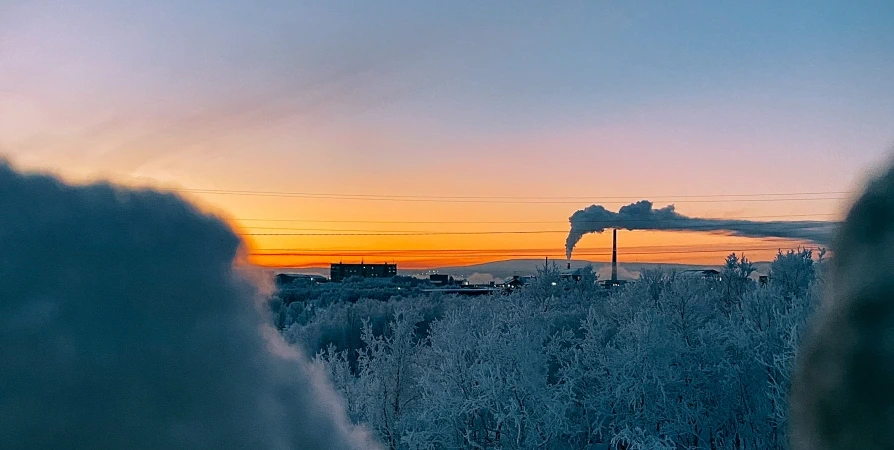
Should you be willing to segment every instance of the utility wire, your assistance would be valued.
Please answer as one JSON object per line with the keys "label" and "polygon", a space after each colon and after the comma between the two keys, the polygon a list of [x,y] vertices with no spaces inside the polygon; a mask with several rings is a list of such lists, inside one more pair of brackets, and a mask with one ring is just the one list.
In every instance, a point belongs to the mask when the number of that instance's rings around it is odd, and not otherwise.
{"label": "utility wire", "polygon": [[[238,222],[294,222],[317,223],[347,223],[370,224],[569,224],[568,220],[538,221],[390,221],[368,220],[332,220],[310,219],[267,219],[251,218],[249,219],[233,219]],[[740,220],[773,218],[813,217],[822,216],[839,216],[835,213],[807,213],[805,214],[792,214],[747,216],[712,218],[718,220]],[[580,221],[577,223],[600,223],[603,221]]]}
{"label": "utility wire", "polygon": [[330,198],[336,197],[351,198],[401,199],[442,200],[580,200],[597,200],[601,199],[618,200],[637,198],[652,198],[665,200],[672,199],[739,197],[810,196],[822,195],[826,196],[837,195],[849,195],[855,193],[850,191],[830,191],[778,193],[726,194],[710,194],[669,196],[665,195],[646,196],[636,195],[614,196],[601,196],[597,195],[589,196],[453,196],[419,195],[365,194],[357,194],[298,192],[213,189],[180,189],[177,191],[184,192],[229,195],[261,195],[284,196],[300,196]]}
{"label": "utility wire", "polygon": [[[290,195],[234,194],[235,195],[246,195],[281,198],[302,198],[336,200],[407,202],[430,203],[458,203],[481,204],[579,204],[584,203],[610,205],[625,205],[643,199],[643,197],[631,197],[625,201],[605,201],[597,199],[579,200],[481,200],[421,198],[417,199],[395,198],[371,198],[349,197],[317,197]],[[847,200],[847,197],[808,197],[786,198],[743,198],[727,199],[663,200],[653,198],[652,200],[661,202],[686,204],[691,203],[733,203],[756,202],[780,202],[813,201]]]}
{"label": "utility wire", "polygon": [[[397,236],[426,235],[479,234],[530,234],[553,233],[568,233],[568,229],[554,230],[491,230],[469,231],[415,230],[351,229],[321,228],[264,227],[248,226],[245,230],[267,230],[286,231],[290,233],[242,233],[251,236],[277,235],[302,236],[353,235],[361,236],[370,235],[393,235]],[[700,225],[685,225],[692,220],[686,219],[652,220],[625,220],[624,223],[643,223],[658,224],[672,229],[674,223],[684,223],[686,229],[698,230],[703,229],[716,229],[717,225],[710,224]],[[577,221],[576,224],[603,225],[611,229],[618,221]],[[788,222],[792,223],[799,223],[808,226],[814,223],[825,225],[835,225],[839,222],[825,221],[810,221],[809,223],[799,222]],[[737,221],[743,219],[715,219]],[[649,230],[660,230],[660,228],[649,228]],[[760,221],[753,226],[761,226]]]}
{"label": "utility wire", "polygon": [[[525,204],[577,204],[582,203],[625,204],[637,199],[650,198],[664,202],[679,203],[757,202],[802,201],[847,200],[843,195],[853,194],[845,191],[782,193],[736,194],[714,194],[679,196],[594,196],[566,197],[527,196],[507,197],[439,196],[356,194],[262,191],[199,189],[181,189],[177,192],[213,195],[226,195],[316,199],[409,202],[443,203]],[[628,199],[625,201],[615,201],[619,199]]]}
{"label": "utility wire", "polygon": [[[675,254],[699,254],[756,251],[776,250],[780,247],[740,247],[738,248],[717,249],[685,250],[651,251],[633,252],[624,251],[621,255],[652,255]],[[279,257],[293,257],[306,256],[329,257],[370,257],[372,256],[364,253],[351,254],[347,253],[317,254],[289,253],[257,253],[251,252],[250,256]],[[483,256],[498,257],[541,257],[553,255],[562,255],[559,252],[553,251],[548,253],[524,254],[509,254],[503,255],[490,253],[486,254],[466,255],[457,255],[467,257],[476,256],[485,257]],[[575,251],[574,256],[611,256],[611,251],[597,252]],[[817,247],[800,247],[812,249]],[[422,255],[433,257],[436,255]]]}
{"label": "utility wire", "polygon": [[[347,237],[356,236],[360,237],[409,236],[464,236],[487,235],[525,235],[548,234],[568,234],[568,230],[512,230],[490,231],[418,231],[406,232],[402,231],[388,232],[342,232],[342,229],[330,232],[288,232],[274,233],[270,232],[248,233],[240,233],[241,236],[262,237]],[[666,228],[651,228],[642,231],[671,231],[708,230],[722,232],[726,231],[716,225],[691,225],[684,229]],[[736,235],[732,231],[728,231],[732,235]]]}
{"label": "utility wire", "polygon": [[[342,248],[340,249],[301,249],[302,251],[313,252],[381,252],[390,253],[397,252],[401,253],[424,252],[479,252],[483,251],[492,252],[532,252],[555,251],[555,248],[501,248],[479,249],[458,249],[454,248],[444,249],[388,249],[380,250],[370,249]],[[739,243],[727,242],[721,242],[712,244],[663,244],[632,246],[624,246],[624,249],[632,249],[636,250],[649,249],[685,249],[689,248],[700,249],[709,246],[726,248],[739,246]],[[577,247],[575,251],[610,251],[612,247]],[[298,250],[297,248],[260,248],[253,251],[289,251]],[[777,242],[784,247],[790,246],[792,242],[806,244],[807,241],[795,239],[796,240],[784,240]],[[774,248],[781,247],[770,243],[761,244],[769,248]]]}
{"label": "utility wire", "polygon": [[[447,235],[488,235],[511,234],[562,234],[567,233],[568,229],[552,230],[505,230],[469,231],[413,230],[350,229],[322,228],[261,227],[247,226],[246,230],[275,230],[284,232],[247,232],[242,234],[246,236],[424,236]],[[626,223],[646,223],[656,226],[648,228],[652,230],[673,229],[677,223],[685,226],[686,230],[718,230],[718,224],[689,224],[694,220],[700,220],[691,218],[681,218],[679,219],[632,219],[622,220]],[[576,221],[575,224],[604,225],[608,229],[618,224],[618,220],[592,220],[590,221]],[[814,225],[834,225],[838,222],[824,221],[796,221],[787,223],[801,224],[807,227]],[[744,218],[737,218],[735,219],[700,219],[706,220],[750,222]],[[753,222],[754,227],[760,226],[762,222]],[[774,223],[784,222],[786,221],[774,221]],[[774,216],[778,218],[787,216]],[[756,218],[762,216],[752,216]]]}
{"label": "utility wire", "polygon": [[[505,254],[557,252],[561,250],[555,248],[489,249],[405,249],[383,250],[361,249],[310,249],[288,248],[269,248],[265,249],[254,249],[253,253],[261,254],[298,253],[310,255],[333,254],[362,254],[374,256],[388,256],[417,254],[462,255],[488,254],[497,253]],[[714,248],[705,248],[706,246],[690,244],[630,246],[624,248],[624,254],[629,250],[654,251],[670,250],[683,251],[724,251],[741,247],[735,244],[723,243],[719,244],[708,244]],[[792,243],[797,243],[802,248],[809,248],[818,247],[814,245],[809,245],[805,242],[796,240],[784,243],[778,242],[782,245],[770,244],[749,247],[764,250],[775,250],[785,248],[792,248]],[[611,252],[611,248],[589,248],[576,248],[574,253]]]}
{"label": "utility wire", "polygon": [[292,233],[241,233],[242,236],[262,237],[279,236],[295,236],[293,237],[305,236],[309,237],[316,236],[339,236],[343,237],[350,236],[430,236],[453,235],[489,235],[512,234],[565,234],[568,230],[532,230],[530,231],[496,231],[464,232],[392,232],[394,233],[380,232],[347,233],[335,232],[303,233],[296,232]]}
{"label": "utility wire", "polygon": [[[481,261],[471,257],[467,259],[459,258],[450,259],[444,258],[420,258],[397,261],[403,265],[410,265],[409,270],[426,270],[436,266],[443,268],[451,265],[456,266],[480,265],[498,261]],[[672,260],[653,260],[648,256],[639,255],[633,260],[618,261],[621,266],[632,267],[636,268],[639,264],[664,265],[671,265],[675,264],[694,265],[690,260],[710,258],[714,256],[693,254],[694,255],[674,255]],[[331,264],[331,260],[312,260],[289,266],[295,268],[307,268],[326,269]],[[545,257],[560,259],[564,261],[564,255],[548,255],[540,254],[536,255],[518,256],[520,258],[541,260]],[[610,264],[608,260],[601,261],[585,260],[583,261],[599,264]],[[708,263],[708,265],[722,265],[720,260],[715,263]],[[516,255],[509,255],[504,258],[512,258]],[[421,265],[424,267],[411,267]],[[703,265],[702,262],[696,265]],[[402,270],[407,270],[406,266]]]}

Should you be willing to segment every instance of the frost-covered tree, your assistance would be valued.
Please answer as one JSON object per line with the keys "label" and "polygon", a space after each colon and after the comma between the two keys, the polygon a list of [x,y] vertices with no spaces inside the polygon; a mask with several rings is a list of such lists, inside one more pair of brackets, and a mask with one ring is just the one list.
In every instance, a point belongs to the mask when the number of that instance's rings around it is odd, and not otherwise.
{"label": "frost-covered tree", "polygon": [[364,414],[367,423],[378,432],[387,448],[398,449],[409,419],[420,398],[420,391],[416,380],[419,376],[416,357],[419,347],[415,337],[415,325],[421,321],[421,316],[417,311],[409,310],[397,313],[394,319],[389,325],[389,333],[382,335],[376,335],[369,323],[364,323],[362,339],[366,345],[359,352],[359,383],[364,392],[365,407]]}
{"label": "frost-covered tree", "polygon": [[770,270],[770,275],[776,283],[781,286],[785,295],[799,297],[805,295],[811,283],[815,278],[815,267],[813,257],[813,253],[811,249],[800,249],[796,250],[789,250],[784,253],[780,250],[771,265]]}
{"label": "frost-covered tree", "polygon": [[359,381],[351,367],[347,350],[338,351],[333,344],[329,344],[326,349],[318,352],[314,359],[314,363],[323,367],[328,374],[335,388],[343,397],[347,413],[352,421],[356,423],[365,423],[366,419],[364,408],[367,400],[360,388]]}
{"label": "frost-covered tree", "polygon": [[562,280],[555,265],[542,268],[535,282],[508,295],[472,298],[441,296],[396,297],[388,301],[364,300],[353,303],[320,299],[287,305],[284,335],[318,353],[317,361],[327,369],[338,391],[344,395],[351,419],[375,429],[384,445],[393,449],[748,449],[785,449],[791,371],[805,321],[824,287],[822,251],[815,262],[810,253],[802,250],[776,255],[769,285],[759,289],[750,277],[755,267],[746,258],[730,254],[719,279],[689,279],[658,270],[643,270],[641,280],[610,292],[598,286],[593,272],[584,270],[581,281]]}
{"label": "frost-covered tree", "polygon": [[726,258],[724,266],[721,272],[721,279],[724,293],[723,302],[728,313],[738,301],[746,292],[754,282],[750,278],[755,269],[754,264],[743,255],[739,258],[734,252]]}
{"label": "frost-covered tree", "polygon": [[417,433],[412,437],[416,447],[422,443],[435,448],[495,448],[518,449],[554,448],[560,435],[563,418],[561,407],[552,394],[548,381],[551,355],[556,353],[558,340],[553,338],[543,321],[540,298],[518,303],[519,298],[494,299],[493,303],[471,303],[450,313],[433,325],[423,359],[420,384],[423,391],[422,410]]}

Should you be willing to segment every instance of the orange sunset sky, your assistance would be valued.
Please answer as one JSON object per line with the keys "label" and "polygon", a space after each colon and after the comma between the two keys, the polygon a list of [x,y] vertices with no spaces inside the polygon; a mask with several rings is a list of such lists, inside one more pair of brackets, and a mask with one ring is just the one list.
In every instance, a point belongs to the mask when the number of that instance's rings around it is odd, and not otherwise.
{"label": "orange sunset sky", "polygon": [[[262,7],[250,2],[120,2],[95,0],[76,7],[61,1],[31,2],[0,2],[0,154],[21,168],[52,171],[74,181],[108,179],[127,184],[175,189],[204,209],[222,215],[243,234],[254,263],[280,267],[326,266],[331,262],[398,262],[400,268],[423,268],[517,258],[563,258],[569,215],[593,203],[613,209],[644,198],[689,216],[762,220],[841,220],[854,191],[886,160],[894,138],[894,34],[891,5],[853,5],[845,2],[635,3],[433,2],[270,2]],[[733,250],[758,261],[771,259],[777,249],[815,243],[674,232],[619,231],[620,262],[670,262],[717,265]],[[612,238],[609,233],[584,236],[574,258],[607,262]]]}

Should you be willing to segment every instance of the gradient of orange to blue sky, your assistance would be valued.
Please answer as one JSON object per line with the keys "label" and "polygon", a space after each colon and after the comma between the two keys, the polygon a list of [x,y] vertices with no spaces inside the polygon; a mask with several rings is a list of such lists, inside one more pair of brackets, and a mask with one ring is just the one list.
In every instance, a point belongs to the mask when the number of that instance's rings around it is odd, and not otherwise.
{"label": "gradient of orange to blue sky", "polygon": [[[73,180],[104,178],[130,184],[190,189],[183,194],[233,221],[247,237],[255,262],[266,265],[309,266],[338,261],[397,261],[407,268],[525,257],[561,256],[571,213],[596,202],[613,209],[644,197],[692,216],[787,220],[838,220],[851,194],[873,168],[886,161],[894,133],[894,2],[807,1],[697,2],[503,1],[116,1],[0,0],[0,153],[22,168],[51,170]],[[703,234],[635,231],[622,233],[622,261],[717,263],[730,251],[743,251],[754,260],[767,260],[777,248],[798,244]],[[610,234],[584,236],[577,256],[583,260],[606,261]]]}

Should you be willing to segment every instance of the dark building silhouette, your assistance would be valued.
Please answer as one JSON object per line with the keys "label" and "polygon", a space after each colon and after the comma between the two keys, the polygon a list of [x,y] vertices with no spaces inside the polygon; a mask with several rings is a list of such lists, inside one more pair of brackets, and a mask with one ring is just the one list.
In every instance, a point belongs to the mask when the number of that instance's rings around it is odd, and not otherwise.
{"label": "dark building silhouette", "polygon": [[560,272],[560,279],[565,280],[582,281],[582,269],[578,268],[579,269],[571,269],[571,264],[572,263],[568,262],[567,269]]}
{"label": "dark building silhouette", "polygon": [[293,285],[296,281],[300,281],[318,283],[324,283],[328,281],[324,277],[315,275],[293,274],[280,273],[276,275],[275,282],[278,287],[283,287]]}
{"label": "dark building silhouette", "polygon": [[603,280],[602,285],[607,289],[623,286],[629,281],[625,280]]}
{"label": "dark building silhouette", "polygon": [[277,286],[284,286],[292,284],[295,280],[297,278],[287,274],[277,274],[275,278],[275,282]]}
{"label": "dark building silhouette", "polygon": [[368,264],[364,263],[356,264],[350,264],[338,263],[336,264],[331,264],[330,273],[330,280],[334,282],[340,282],[347,278],[353,277],[374,278],[392,278],[397,275],[397,264]]}
{"label": "dark building silhouette", "polygon": [[528,284],[532,281],[532,277],[526,277],[515,275],[512,278],[504,282],[505,286],[510,289],[514,289],[522,287]]}
{"label": "dark building silhouette", "polygon": [[717,270],[713,269],[691,269],[687,270],[682,270],[679,274],[681,277],[692,278],[699,278],[703,279],[719,281],[721,278],[721,272]]}
{"label": "dark building silhouette", "polygon": [[442,286],[449,284],[452,284],[452,277],[446,274],[430,274],[429,279],[430,283],[435,285]]}
{"label": "dark building silhouette", "polygon": [[439,288],[421,289],[421,292],[430,294],[434,293],[451,294],[463,296],[474,296],[498,294],[506,293],[506,290],[493,287],[437,287]]}

